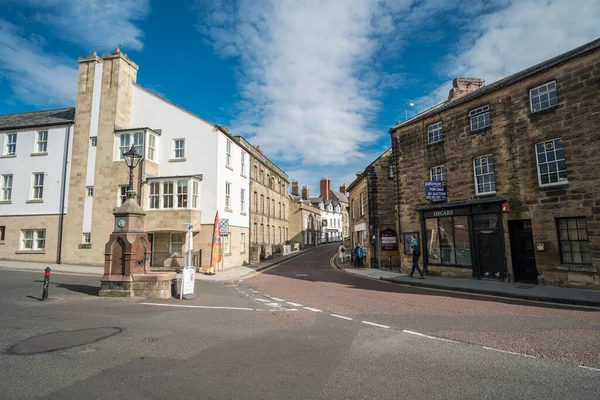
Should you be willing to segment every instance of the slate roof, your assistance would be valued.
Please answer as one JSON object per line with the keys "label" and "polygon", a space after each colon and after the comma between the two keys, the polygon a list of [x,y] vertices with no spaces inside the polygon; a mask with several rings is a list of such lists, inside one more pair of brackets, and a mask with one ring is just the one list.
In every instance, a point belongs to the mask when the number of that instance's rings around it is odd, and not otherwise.
{"label": "slate roof", "polygon": [[507,77],[453,100],[447,100],[434,106],[407,120],[397,124],[388,130],[391,133],[400,127],[403,127],[426,118],[447,109],[484,95],[517,82],[521,80],[559,65],[572,59],[600,49],[600,39],[597,39],[581,46],[525,69]]}
{"label": "slate roof", "polygon": [[342,193],[338,191],[330,189],[330,191],[335,197],[339,202],[347,203],[349,202],[347,196],[346,196]]}
{"label": "slate roof", "polygon": [[8,130],[48,126],[65,125],[74,122],[75,116],[75,107],[71,108],[67,108],[29,112],[0,115],[0,130]]}

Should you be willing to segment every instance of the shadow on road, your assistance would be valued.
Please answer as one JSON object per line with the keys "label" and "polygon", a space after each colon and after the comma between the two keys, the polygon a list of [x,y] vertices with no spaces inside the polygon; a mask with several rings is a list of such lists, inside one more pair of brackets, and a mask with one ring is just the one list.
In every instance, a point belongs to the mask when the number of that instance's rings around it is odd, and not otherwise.
{"label": "shadow on road", "polygon": [[[99,286],[93,286],[81,284],[68,284],[64,283],[50,282],[55,288],[64,289],[70,291],[84,294],[94,296],[98,295],[100,288]],[[43,280],[35,280],[34,283],[43,283]],[[36,297],[28,296],[27,297],[35,298]]]}
{"label": "shadow on road", "polygon": [[392,293],[428,296],[468,300],[482,301],[513,305],[553,309],[585,311],[590,312],[600,312],[600,309],[574,305],[538,302],[488,295],[452,291],[430,288],[415,287],[403,284],[397,284],[356,276],[341,270],[333,269],[329,262],[334,253],[330,247],[305,254],[276,268],[266,271],[262,274],[295,279],[308,282],[326,282],[338,284],[352,289],[369,290]]}

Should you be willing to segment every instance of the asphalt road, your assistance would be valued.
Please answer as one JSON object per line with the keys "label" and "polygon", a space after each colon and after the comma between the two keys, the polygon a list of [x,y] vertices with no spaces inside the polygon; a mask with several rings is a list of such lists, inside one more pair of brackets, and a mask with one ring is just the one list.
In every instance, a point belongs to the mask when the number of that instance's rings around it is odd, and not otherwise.
{"label": "asphalt road", "polygon": [[[486,338],[499,347],[503,336],[519,335],[531,341],[555,320],[546,337],[556,333],[560,339],[563,331],[582,330],[597,338],[589,340],[589,364],[598,356],[598,313],[498,302],[489,299],[460,297],[355,278],[328,266],[332,248],[326,248],[301,256],[244,282],[224,284],[198,283],[196,301],[153,301],[97,298],[98,278],[53,274],[49,302],[39,302],[42,285],[38,274],[0,270],[0,399],[114,399],[118,398],[143,399],[187,398],[202,399],[457,399],[484,398],[597,399],[600,392],[600,371],[581,368],[577,362],[579,343],[563,350],[560,341],[543,346],[556,350],[557,357],[522,352],[537,358],[486,349],[476,340],[458,340],[460,335]],[[432,337],[419,336],[402,330],[412,330]],[[487,308],[490,316],[478,318]],[[446,342],[433,336],[456,340]]]}

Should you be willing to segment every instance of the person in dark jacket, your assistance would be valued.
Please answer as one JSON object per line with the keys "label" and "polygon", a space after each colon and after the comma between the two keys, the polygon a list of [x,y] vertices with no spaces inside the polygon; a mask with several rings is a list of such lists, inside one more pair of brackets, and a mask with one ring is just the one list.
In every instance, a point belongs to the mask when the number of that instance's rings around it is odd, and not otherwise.
{"label": "person in dark jacket", "polygon": [[419,279],[424,279],[424,275],[418,264],[418,262],[421,252],[420,254],[420,249],[419,244],[417,240],[416,235],[412,234],[412,240],[410,248],[410,251],[412,255],[412,269],[410,274],[408,276],[412,278],[414,273],[416,269],[419,274]]}

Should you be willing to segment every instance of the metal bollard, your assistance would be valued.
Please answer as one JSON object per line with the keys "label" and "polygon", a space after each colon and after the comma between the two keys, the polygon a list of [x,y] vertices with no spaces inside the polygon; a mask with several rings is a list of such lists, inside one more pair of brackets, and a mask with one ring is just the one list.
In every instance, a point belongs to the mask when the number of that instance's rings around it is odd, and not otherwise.
{"label": "metal bollard", "polygon": [[45,270],[45,274],[43,288],[42,300],[44,300],[48,299],[48,295],[49,281],[50,277],[51,269],[50,267],[46,267]]}

